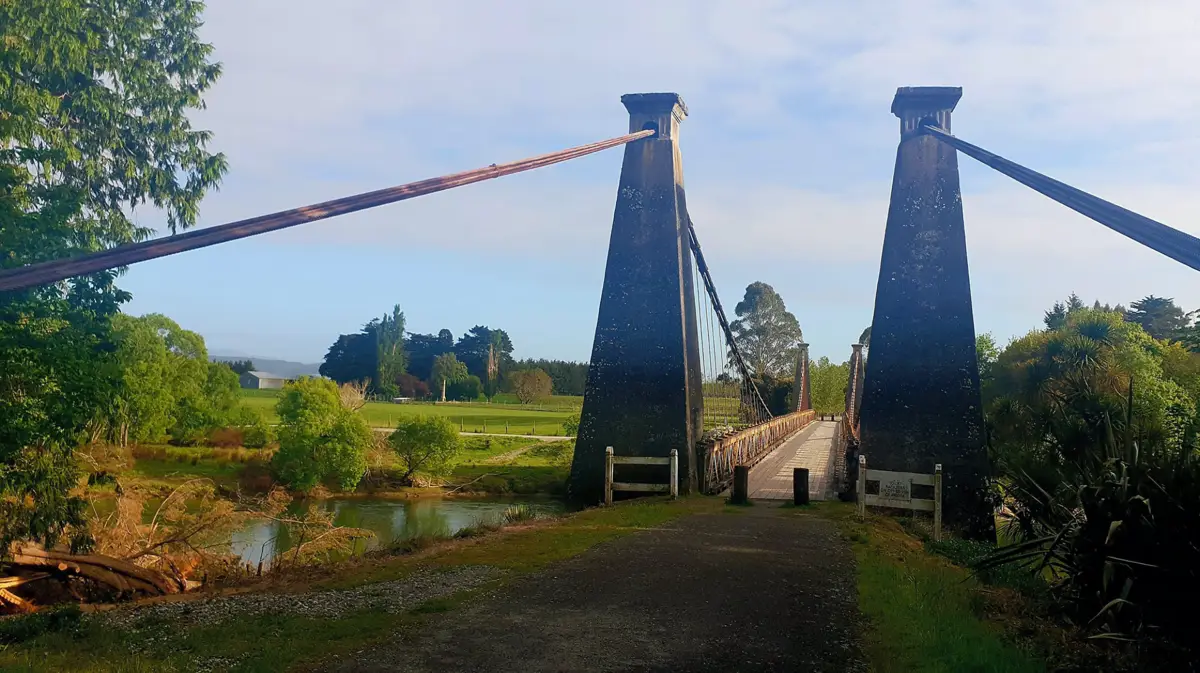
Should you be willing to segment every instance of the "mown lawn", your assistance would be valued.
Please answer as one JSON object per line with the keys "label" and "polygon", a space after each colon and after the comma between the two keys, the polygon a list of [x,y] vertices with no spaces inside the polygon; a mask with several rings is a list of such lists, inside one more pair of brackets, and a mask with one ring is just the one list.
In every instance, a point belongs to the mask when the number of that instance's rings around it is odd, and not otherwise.
{"label": "mown lawn", "polygon": [[[404,403],[368,402],[360,412],[372,427],[392,427],[401,416],[430,415],[447,417],[465,432],[553,435],[563,435],[562,422],[580,409],[571,397],[561,404],[552,398],[536,408],[525,408],[513,404],[453,403]],[[278,391],[243,390],[243,401],[257,411],[270,423],[277,423],[275,408]]]}

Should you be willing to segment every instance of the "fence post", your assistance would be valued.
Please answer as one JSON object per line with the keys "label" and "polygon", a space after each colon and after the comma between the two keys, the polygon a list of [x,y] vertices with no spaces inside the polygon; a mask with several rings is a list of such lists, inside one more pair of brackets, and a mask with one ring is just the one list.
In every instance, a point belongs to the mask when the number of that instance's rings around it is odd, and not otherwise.
{"label": "fence post", "polygon": [[670,491],[670,495],[673,499],[678,497],[678,449],[671,449],[670,454],[670,481],[669,485]]}
{"label": "fence post", "polygon": [[805,468],[794,468],[793,473],[794,506],[808,505],[810,500],[809,487],[809,469]]}
{"label": "fence post", "polygon": [[614,454],[613,447],[609,446],[606,449],[605,483],[604,492],[604,505],[609,507],[612,503],[612,492],[614,469]]}
{"label": "fence post", "polygon": [[487,430],[486,419],[487,418],[483,419],[483,432],[487,434]]}
{"label": "fence post", "polygon": [[505,423],[505,434],[509,434],[509,423],[507,420]]}
{"label": "fence post", "polygon": [[934,477],[934,541],[941,541],[942,517],[942,465],[936,463]]}
{"label": "fence post", "polygon": [[465,419],[462,417],[460,417],[460,432],[464,432],[465,430]]}
{"label": "fence post", "polygon": [[867,466],[866,456],[860,454],[859,461],[856,490],[857,490],[857,504],[858,514],[861,519],[865,518],[865,506]]}
{"label": "fence post", "polygon": [[747,504],[748,500],[748,480],[749,468],[744,465],[738,465],[734,467],[734,474],[733,489],[730,503],[738,505]]}

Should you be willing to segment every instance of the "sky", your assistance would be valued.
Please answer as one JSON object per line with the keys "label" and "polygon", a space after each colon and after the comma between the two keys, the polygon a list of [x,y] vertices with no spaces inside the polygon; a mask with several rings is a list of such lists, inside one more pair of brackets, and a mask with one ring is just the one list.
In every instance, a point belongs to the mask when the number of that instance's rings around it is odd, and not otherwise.
{"label": "sky", "polygon": [[[815,356],[841,361],[871,318],[899,126],[889,107],[897,86],[963,86],[953,123],[956,136],[1179,229],[1200,235],[1200,161],[1200,68],[1200,4],[1161,0],[1012,0],[1003,3],[962,0],[805,2],[777,0],[446,0],[419,2],[396,0],[209,0],[202,34],[225,69],[193,123],[214,132],[212,148],[226,154],[231,170],[200,206],[203,227],[462,170],[509,161],[623,134],[629,119],[618,98],[627,92],[678,92],[691,110],[679,133],[688,206],[723,303],[731,308],[754,280],[772,284],[798,319]],[[120,283],[134,294],[128,313],[162,312],[205,337],[211,352],[318,362],[334,339],[401,304],[412,332],[465,331],[478,323],[509,332],[518,356],[586,360],[590,355],[621,161],[620,148],[559,165],[134,266]],[[1191,271],[961,156],[961,176],[976,330],[993,334],[1001,344],[1040,325],[1044,309],[1070,294],[1125,305],[1148,294],[1172,297],[1186,310],[1200,308],[1200,287]],[[134,214],[141,225],[162,229],[161,213],[143,209]]]}

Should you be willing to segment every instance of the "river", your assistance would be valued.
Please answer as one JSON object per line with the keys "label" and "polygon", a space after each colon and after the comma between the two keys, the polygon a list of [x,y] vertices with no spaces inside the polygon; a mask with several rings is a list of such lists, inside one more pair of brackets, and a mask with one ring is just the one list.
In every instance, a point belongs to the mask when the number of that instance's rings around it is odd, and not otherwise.
{"label": "river", "polygon": [[[515,505],[524,505],[538,514],[553,514],[565,510],[561,502],[545,499],[509,499],[499,500],[426,498],[418,499],[387,499],[354,497],[350,498],[332,498],[320,501],[319,506],[334,514],[334,522],[338,525],[369,530],[375,533],[373,538],[356,541],[354,553],[362,553],[396,541],[418,536],[449,535],[481,521],[498,520],[506,509]],[[246,564],[257,565],[261,560],[268,566],[272,558],[292,547],[293,543],[284,524],[264,519],[254,519],[233,534],[231,551],[239,556]]]}

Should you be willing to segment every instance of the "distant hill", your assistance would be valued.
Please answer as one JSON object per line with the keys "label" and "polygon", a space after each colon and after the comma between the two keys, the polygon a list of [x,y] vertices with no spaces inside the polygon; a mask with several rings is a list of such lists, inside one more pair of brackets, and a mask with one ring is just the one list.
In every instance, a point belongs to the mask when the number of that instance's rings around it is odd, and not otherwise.
{"label": "distant hill", "polygon": [[258,371],[263,371],[288,378],[292,378],[304,375],[318,376],[319,363],[303,363],[251,356],[211,355],[210,360],[224,362],[251,360]]}

